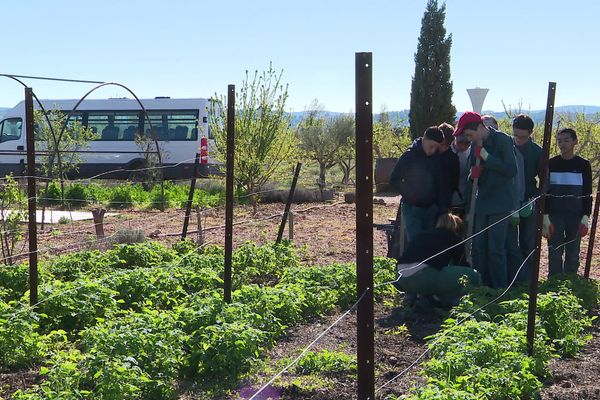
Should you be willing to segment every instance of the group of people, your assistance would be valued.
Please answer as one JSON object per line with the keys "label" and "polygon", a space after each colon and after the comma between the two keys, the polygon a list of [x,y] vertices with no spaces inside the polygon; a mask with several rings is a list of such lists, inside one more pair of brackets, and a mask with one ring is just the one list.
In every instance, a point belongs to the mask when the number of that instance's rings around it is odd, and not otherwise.
{"label": "group of people", "polygon": [[[445,282],[459,295],[455,280],[459,274],[467,275],[474,284],[480,281],[491,288],[505,288],[513,281],[528,280],[532,254],[535,247],[536,221],[533,213],[542,190],[546,195],[543,235],[547,238],[549,259],[549,276],[564,273],[577,273],[581,238],[587,234],[592,202],[592,176],[590,162],[574,154],[578,136],[573,128],[560,128],[555,139],[561,154],[550,159],[548,171],[541,171],[542,148],[533,141],[534,122],[528,115],[519,114],[512,121],[512,137],[498,129],[498,124],[494,117],[466,111],[459,119],[456,128],[446,123],[428,128],[399,159],[390,177],[390,183],[401,195],[401,214],[404,224],[407,244],[404,253],[398,258],[400,275],[398,282],[404,291],[424,292],[436,282]],[[461,244],[466,234],[465,225],[472,225],[472,247],[466,248]],[[540,189],[539,181],[542,174],[547,174],[548,186]],[[439,287],[432,290],[446,296],[449,291]]]}

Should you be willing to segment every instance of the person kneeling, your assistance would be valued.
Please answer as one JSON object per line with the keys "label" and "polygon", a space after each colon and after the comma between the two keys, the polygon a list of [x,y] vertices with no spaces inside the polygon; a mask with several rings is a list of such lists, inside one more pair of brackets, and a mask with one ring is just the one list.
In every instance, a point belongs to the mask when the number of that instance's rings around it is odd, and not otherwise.
{"label": "person kneeling", "polygon": [[407,293],[409,298],[417,295],[427,298],[432,298],[444,306],[451,306],[457,304],[465,289],[464,283],[461,278],[465,275],[471,285],[481,285],[481,278],[479,273],[470,267],[466,261],[464,250],[459,234],[462,228],[462,222],[459,217],[452,214],[442,214],[438,219],[435,229],[422,232],[414,237],[398,261],[398,278],[394,285],[399,291]]}

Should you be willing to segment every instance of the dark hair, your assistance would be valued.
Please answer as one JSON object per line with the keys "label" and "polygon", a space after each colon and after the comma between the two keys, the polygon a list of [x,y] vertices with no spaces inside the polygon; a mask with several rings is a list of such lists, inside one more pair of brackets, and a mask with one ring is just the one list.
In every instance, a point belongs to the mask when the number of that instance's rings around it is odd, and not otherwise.
{"label": "dark hair", "polygon": [[445,141],[446,146],[447,145],[451,144],[454,139],[453,135],[455,130],[453,126],[445,122],[441,124],[438,127],[443,133]]}
{"label": "dark hair", "polygon": [[562,128],[557,132],[556,136],[563,134],[569,134],[574,141],[577,141],[577,134],[575,130],[571,128]]}
{"label": "dark hair", "polygon": [[529,131],[530,133],[533,131],[534,127],[534,123],[532,119],[528,115],[522,114],[518,114],[513,120],[512,127],[517,129],[521,129]]}
{"label": "dark hair", "polygon": [[463,133],[464,131],[465,130],[477,130],[478,126],[484,123],[481,121],[476,121],[468,123],[463,127]]}
{"label": "dark hair", "polygon": [[438,143],[442,143],[444,140],[444,134],[442,130],[439,127],[435,126],[431,126],[426,129],[424,133],[423,137],[427,139],[432,140]]}

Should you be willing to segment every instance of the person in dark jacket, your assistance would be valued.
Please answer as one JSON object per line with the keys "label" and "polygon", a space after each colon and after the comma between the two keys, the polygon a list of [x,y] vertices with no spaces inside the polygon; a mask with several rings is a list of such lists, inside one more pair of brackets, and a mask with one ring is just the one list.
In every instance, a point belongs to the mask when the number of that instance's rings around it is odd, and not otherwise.
{"label": "person in dark jacket", "polygon": [[459,156],[451,150],[451,146],[454,140],[454,129],[449,123],[442,123],[439,127],[442,131],[444,135],[444,141],[440,144],[439,149],[441,168],[441,190],[442,200],[445,208],[449,209],[452,204],[453,195],[460,192],[459,191],[460,165]]}
{"label": "person in dark jacket", "polygon": [[[535,143],[531,137],[534,129],[534,122],[528,115],[520,114],[514,118],[512,123],[513,139],[516,148],[523,158],[523,171],[525,187],[524,199],[523,202],[528,203],[539,194],[538,180],[536,178],[540,177],[542,149],[539,145]],[[519,231],[519,245],[523,257],[527,257],[535,247],[536,227],[535,214],[532,205],[524,209],[520,212]],[[530,269],[531,261],[531,257],[526,263],[526,270]]]}
{"label": "person in dark jacket", "polygon": [[543,234],[548,240],[549,276],[560,274],[576,274],[579,267],[580,239],[588,234],[589,217],[592,207],[592,175],[590,162],[574,154],[574,148],[577,143],[577,135],[575,130],[570,128],[563,128],[556,135],[560,155],[554,157],[549,160],[549,186],[544,217]]}
{"label": "person in dark jacket", "polygon": [[399,276],[395,284],[397,289],[406,293],[408,297],[419,295],[424,296],[431,296],[437,301],[445,305],[451,305],[456,303],[465,290],[459,279],[465,275],[474,286],[480,284],[481,278],[477,272],[468,266],[459,234],[462,229],[462,221],[455,215],[446,213],[439,216],[435,229],[421,232],[414,237],[399,260],[398,269]]}
{"label": "person in dark jacket", "polygon": [[441,172],[439,155],[437,154],[440,144],[444,140],[442,131],[436,126],[428,127],[422,138],[415,139],[412,145],[399,159],[394,168],[390,177],[390,183],[401,195],[401,211],[406,230],[408,243],[420,232],[431,229],[435,226],[437,216],[443,211],[443,200],[440,189],[440,178]]}
{"label": "person in dark jacket", "polygon": [[472,165],[470,174],[472,179],[478,178],[478,184],[475,204],[468,205],[475,208],[473,249],[473,266],[481,273],[484,285],[494,288],[505,288],[508,284],[508,270],[505,244],[507,231],[508,216],[514,208],[515,201],[514,178],[517,172],[517,166],[512,139],[508,135],[493,128],[484,126],[482,116],[474,112],[465,112],[459,119],[454,135],[466,134],[472,142],[470,156]]}

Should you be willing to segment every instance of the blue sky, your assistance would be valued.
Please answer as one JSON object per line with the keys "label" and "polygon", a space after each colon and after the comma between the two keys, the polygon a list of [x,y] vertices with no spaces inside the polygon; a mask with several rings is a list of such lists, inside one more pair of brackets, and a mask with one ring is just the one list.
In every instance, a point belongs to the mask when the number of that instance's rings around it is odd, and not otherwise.
{"label": "blue sky", "polygon": [[[0,73],[49,76],[119,82],[129,86],[140,96],[205,97],[225,93],[227,84],[241,85],[246,70],[266,69],[271,61],[276,70],[283,69],[283,81],[289,84],[288,110],[302,111],[316,98],[330,111],[352,111],[354,104],[354,54],[358,51],[373,51],[374,112],[385,106],[389,110],[408,109],[416,46],[426,0],[305,0],[300,2],[276,0],[195,0],[106,0],[102,1],[62,0],[23,0],[2,2]],[[545,108],[548,81],[557,81],[556,105],[600,105],[599,93],[600,49],[597,32],[600,1],[448,0],[445,27],[453,37],[451,69],[454,86],[453,101],[459,111],[472,108],[465,88],[478,86],[490,89],[483,109],[502,110],[502,101],[514,107],[521,101],[524,109]],[[40,98],[78,98],[90,89],[90,85],[28,81]],[[3,77],[0,81],[0,107],[11,107],[23,98],[22,87]],[[125,92],[115,88],[102,88],[94,97],[125,97]]]}

